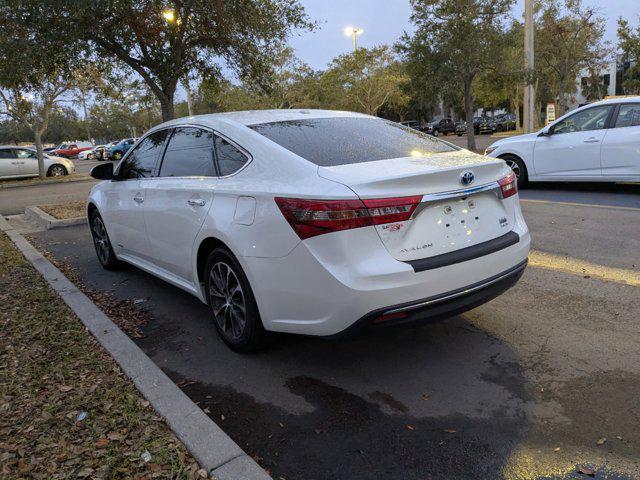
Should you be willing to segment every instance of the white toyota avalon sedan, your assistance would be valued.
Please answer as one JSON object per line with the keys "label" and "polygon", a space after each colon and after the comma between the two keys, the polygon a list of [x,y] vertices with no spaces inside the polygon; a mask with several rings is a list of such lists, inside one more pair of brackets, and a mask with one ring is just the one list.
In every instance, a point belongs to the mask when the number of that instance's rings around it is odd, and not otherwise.
{"label": "white toyota avalon sedan", "polygon": [[503,161],[478,155],[396,123],[358,113],[312,110],[273,110],[223,113],[184,118],[161,124],[145,134],[114,169],[110,162],[93,168],[92,176],[104,180],[91,190],[87,212],[99,262],[109,270],[126,261],[185,290],[210,306],[212,320],[223,340],[232,348],[243,352],[261,346],[273,331],[326,336],[356,332],[363,328],[437,319],[464,312],[497,296],[517,282],[526,265],[531,238],[520,209],[515,176]]}
{"label": "white toyota avalon sedan", "polygon": [[640,182],[640,97],[621,97],[593,103],[571,111],[536,133],[516,136],[499,140],[486,149],[485,154],[502,159],[511,167],[518,178],[518,184],[522,187],[529,181],[551,181],[608,182]]}

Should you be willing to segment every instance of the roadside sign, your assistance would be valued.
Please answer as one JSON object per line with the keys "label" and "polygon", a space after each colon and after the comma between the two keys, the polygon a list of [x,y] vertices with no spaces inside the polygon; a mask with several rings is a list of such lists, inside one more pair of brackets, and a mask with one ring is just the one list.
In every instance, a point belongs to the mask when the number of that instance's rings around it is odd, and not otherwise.
{"label": "roadside sign", "polygon": [[553,103],[548,103],[546,109],[546,124],[548,124],[556,120],[555,104]]}

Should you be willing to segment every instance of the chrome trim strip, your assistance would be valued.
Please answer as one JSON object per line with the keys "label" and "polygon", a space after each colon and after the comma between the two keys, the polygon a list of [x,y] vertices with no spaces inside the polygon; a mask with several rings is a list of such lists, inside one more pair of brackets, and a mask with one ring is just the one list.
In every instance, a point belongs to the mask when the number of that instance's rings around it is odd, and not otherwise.
{"label": "chrome trim strip", "polygon": [[403,307],[396,308],[382,312],[382,315],[387,315],[395,313],[404,312],[413,310],[445,301],[460,297],[489,286],[498,282],[524,269],[527,264],[527,259],[525,261],[504,273],[485,282],[466,288],[463,290],[437,297],[415,304]]}
{"label": "chrome trim strip", "polygon": [[499,186],[497,182],[493,182],[486,184],[468,188],[443,192],[429,194],[425,194],[422,198],[421,202],[431,202],[445,199],[462,197],[478,193],[495,189],[499,189]]}

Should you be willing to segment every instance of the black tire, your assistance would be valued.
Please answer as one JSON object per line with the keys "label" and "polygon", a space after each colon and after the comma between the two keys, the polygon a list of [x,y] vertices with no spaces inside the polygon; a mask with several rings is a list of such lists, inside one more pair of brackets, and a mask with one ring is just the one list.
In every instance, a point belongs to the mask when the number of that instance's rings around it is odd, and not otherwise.
{"label": "black tire", "polygon": [[528,174],[526,166],[522,160],[518,157],[510,154],[506,154],[499,157],[513,170],[519,180],[517,182],[518,190],[527,186],[529,182],[528,178]]}
{"label": "black tire", "polygon": [[265,347],[273,339],[274,335],[264,329],[256,302],[249,282],[240,264],[231,252],[224,247],[214,249],[209,255],[205,267],[205,285],[207,301],[211,309],[214,323],[220,337],[227,346],[235,351],[244,353],[258,350]]}
{"label": "black tire", "polygon": [[54,164],[49,167],[49,168],[47,172],[47,176],[53,177],[56,176],[64,176],[68,175],[68,171],[67,171],[66,167],[60,164]]}
{"label": "black tire", "polygon": [[113,158],[115,161],[119,161],[123,156],[122,152],[118,151],[117,151],[113,153]]}
{"label": "black tire", "polygon": [[103,268],[107,270],[117,270],[121,268],[123,264],[117,258],[113,250],[103,219],[97,210],[94,210],[90,215],[89,219],[91,232],[97,257]]}
{"label": "black tire", "polygon": [[457,132],[457,136],[460,137],[464,134],[458,133]]}
{"label": "black tire", "polygon": [[436,129],[435,130],[434,128],[433,133],[432,135],[435,137],[438,137],[439,135],[439,131]]}

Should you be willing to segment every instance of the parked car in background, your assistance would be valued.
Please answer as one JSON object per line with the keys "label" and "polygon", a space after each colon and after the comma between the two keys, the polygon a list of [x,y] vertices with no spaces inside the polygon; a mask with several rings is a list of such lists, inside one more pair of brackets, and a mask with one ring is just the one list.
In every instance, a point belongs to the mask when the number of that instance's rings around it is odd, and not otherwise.
{"label": "parked car in background", "polygon": [[407,120],[409,121],[404,121],[399,123],[410,128],[421,131],[423,130],[421,122],[416,120]]}
{"label": "parked car in background", "polygon": [[461,136],[467,133],[467,123],[464,121],[457,121],[455,125],[455,132],[457,136]]}
{"label": "parked car in background", "polygon": [[424,131],[436,137],[441,134],[446,135],[449,133],[455,133],[455,124],[451,118],[439,118],[435,117],[437,118],[426,124]]}
{"label": "parked car in background", "polygon": [[513,172],[501,161],[476,154],[398,124],[372,116],[347,112],[292,109],[211,114],[190,118],[176,119],[153,128],[131,149],[114,170],[112,162],[94,167],[91,174],[102,181],[93,187],[88,200],[89,224],[99,262],[105,269],[116,269],[124,260],[189,292],[209,306],[211,320],[224,342],[240,352],[264,345],[269,331],[324,336],[347,334],[380,326],[441,319],[478,306],[505,291],[519,279],[526,266],[531,239],[521,211]]}
{"label": "parked car in background", "polygon": [[55,149],[48,152],[55,156],[67,158],[73,158],[77,157],[79,153],[93,148],[93,144],[86,142],[81,144],[73,143],[66,143],[60,145]]}
{"label": "parked car in background", "polygon": [[503,114],[495,116],[496,131],[507,131],[516,129],[516,118],[515,114],[510,114],[506,113],[508,114]]}
{"label": "parked car in background", "polygon": [[43,148],[43,152],[48,153],[53,152],[51,151],[55,150],[60,147],[60,145],[56,145],[51,147]]}
{"label": "parked car in background", "polygon": [[480,131],[480,126],[486,119],[486,117],[482,116],[475,116],[474,119],[473,123],[474,133],[475,135],[479,135]]}
{"label": "parked car in background", "polygon": [[82,151],[78,155],[78,159],[81,160],[94,160],[97,158],[98,152],[102,150],[105,146],[103,145],[99,145],[87,150]]}
{"label": "parked car in background", "polygon": [[640,182],[640,96],[610,99],[590,104],[569,112],[554,122],[535,133],[515,136],[498,140],[486,149],[485,154],[502,159],[516,174],[520,186],[524,186],[528,181],[545,181],[614,182]]}
{"label": "parked car in background", "polygon": [[[5,179],[10,178],[29,177],[38,176],[38,168],[37,153],[35,149],[25,147],[7,146],[0,146],[0,178]],[[45,153],[44,158],[44,165],[47,176],[61,176],[70,174],[75,172],[75,167],[72,161],[66,158],[51,156]]]}
{"label": "parked car in background", "polygon": [[118,161],[122,158],[127,151],[132,147],[136,140],[136,138],[128,138],[120,141],[114,145],[108,148],[106,152],[107,154],[107,158]]}
{"label": "parked car in background", "polygon": [[481,123],[480,121],[479,128],[479,134],[493,134],[496,130],[496,124],[495,120],[491,119],[492,118],[485,117]]}

